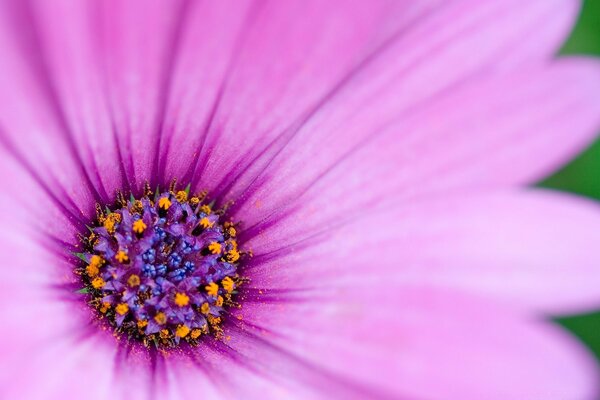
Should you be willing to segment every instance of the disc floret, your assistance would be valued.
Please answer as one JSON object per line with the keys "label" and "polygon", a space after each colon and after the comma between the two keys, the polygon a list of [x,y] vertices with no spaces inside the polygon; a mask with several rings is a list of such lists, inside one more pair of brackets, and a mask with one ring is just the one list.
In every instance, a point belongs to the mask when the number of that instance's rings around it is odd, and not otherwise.
{"label": "disc floret", "polygon": [[96,219],[90,228],[91,234],[83,238],[84,253],[77,254],[85,263],[77,269],[84,287],[80,292],[88,294],[89,302],[102,320],[113,328],[117,336],[126,336],[149,347],[173,348],[184,342],[196,345],[203,335],[212,334],[219,337],[222,332],[221,323],[228,307],[238,306],[233,299],[239,286],[244,280],[238,274],[238,266],[241,255],[236,239],[237,229],[234,223],[222,221],[222,212],[212,210],[212,204],[205,202],[205,195],[190,195],[189,189],[176,191],[173,183],[169,191],[152,193],[147,185],[144,196],[137,198],[132,195],[127,201],[120,193],[116,206],[103,209],[98,205]]}

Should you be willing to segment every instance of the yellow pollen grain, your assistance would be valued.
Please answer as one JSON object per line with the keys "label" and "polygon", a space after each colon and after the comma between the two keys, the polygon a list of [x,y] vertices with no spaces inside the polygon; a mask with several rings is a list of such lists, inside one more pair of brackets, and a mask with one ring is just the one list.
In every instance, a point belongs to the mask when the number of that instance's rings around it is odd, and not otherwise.
{"label": "yellow pollen grain", "polygon": [[196,329],[192,330],[190,335],[192,339],[196,339],[201,336],[202,332],[200,329]]}
{"label": "yellow pollen grain", "polygon": [[212,254],[220,254],[221,252],[221,244],[217,242],[213,242],[208,245],[209,252],[210,250]]}
{"label": "yellow pollen grain", "polygon": [[129,306],[125,303],[120,303],[115,307],[115,311],[120,315],[125,315],[129,310]]}
{"label": "yellow pollen grain", "polygon": [[120,252],[119,250],[115,256],[115,259],[121,263],[124,263],[128,261],[129,259],[127,255],[124,251],[120,250]]}
{"label": "yellow pollen grain", "polygon": [[186,337],[189,333],[190,332],[190,328],[185,325],[179,325],[176,330],[176,334],[177,336],[182,338]]}
{"label": "yellow pollen grain", "polygon": [[235,249],[231,249],[233,250],[228,251],[226,257],[228,262],[235,262],[239,260],[240,256],[239,252]]}
{"label": "yellow pollen grain", "polygon": [[140,219],[133,222],[132,228],[134,232],[139,234],[143,233],[147,226],[144,222],[144,221]]}
{"label": "yellow pollen grain", "polygon": [[218,296],[218,297],[215,303],[216,306],[221,307],[223,304],[224,300],[222,296]]}
{"label": "yellow pollen grain", "polygon": [[86,267],[86,272],[88,276],[92,278],[99,274],[99,269],[96,265],[92,264],[91,264]]}
{"label": "yellow pollen grain", "polygon": [[104,314],[110,309],[111,305],[111,304],[107,302],[103,302],[102,305],[101,309],[100,307],[100,312]]}
{"label": "yellow pollen grain", "polygon": [[160,337],[164,339],[168,338],[170,335],[170,333],[168,329],[164,329],[160,331]]}
{"label": "yellow pollen grain", "polygon": [[219,287],[216,283],[212,282],[209,285],[205,286],[205,289],[210,296],[216,296],[218,293]]}
{"label": "yellow pollen grain", "polygon": [[170,207],[172,203],[171,202],[167,197],[163,197],[159,199],[158,204],[159,208],[166,210],[168,210]]}
{"label": "yellow pollen grain", "polygon": [[94,288],[97,289],[104,287],[105,283],[105,281],[100,277],[95,277],[97,278],[93,279],[91,283]]}
{"label": "yellow pollen grain", "polygon": [[139,200],[135,200],[132,205],[131,210],[135,212],[141,212],[143,209],[143,203]]}
{"label": "yellow pollen grain", "polygon": [[200,200],[198,197],[191,197],[189,201],[191,205],[192,205],[196,206],[195,205],[199,204]]}
{"label": "yellow pollen grain", "polygon": [[103,263],[103,258],[97,255],[92,255],[90,258],[90,265],[92,265],[98,267]]}
{"label": "yellow pollen grain", "polygon": [[224,289],[229,293],[231,293],[233,290],[235,285],[233,280],[229,277],[225,277],[221,282]]}
{"label": "yellow pollen grain", "polygon": [[176,200],[180,203],[183,203],[187,201],[188,195],[186,191],[178,191],[175,196]]}
{"label": "yellow pollen grain", "polygon": [[188,305],[190,299],[188,295],[184,293],[177,292],[175,295],[174,300],[175,304],[180,307],[183,307]]}
{"label": "yellow pollen grain", "polygon": [[141,328],[145,328],[148,324],[148,321],[144,320],[139,320],[137,323],[138,328],[143,329]]}
{"label": "yellow pollen grain", "polygon": [[208,303],[203,303],[200,308],[201,313],[206,315],[207,314],[210,312],[210,307]]}
{"label": "yellow pollen grain", "polygon": [[160,312],[156,314],[154,318],[157,323],[161,325],[165,324],[167,321],[166,315],[164,313]]}
{"label": "yellow pollen grain", "polygon": [[210,206],[205,204],[200,207],[200,211],[203,213],[208,214],[212,213],[210,212],[212,211]]}
{"label": "yellow pollen grain", "polygon": [[230,227],[228,230],[228,233],[231,237],[235,237],[237,233],[235,228],[234,227]]}
{"label": "yellow pollen grain", "polygon": [[134,274],[130,276],[127,281],[130,287],[135,287],[140,285],[141,281],[139,276],[135,274]]}
{"label": "yellow pollen grain", "polygon": [[211,222],[210,222],[208,218],[207,217],[203,217],[199,222],[200,225],[204,228],[208,228],[213,226],[215,224]]}

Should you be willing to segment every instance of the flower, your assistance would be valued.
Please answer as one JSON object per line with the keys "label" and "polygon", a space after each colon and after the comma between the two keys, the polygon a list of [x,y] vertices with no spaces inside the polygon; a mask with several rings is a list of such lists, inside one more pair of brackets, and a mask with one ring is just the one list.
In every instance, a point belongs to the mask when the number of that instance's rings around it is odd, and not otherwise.
{"label": "flower", "polygon": [[551,59],[578,11],[576,1],[548,0],[361,1],[185,2],[163,1],[4,1],[0,6],[0,114],[1,212],[0,349],[0,398],[289,398],[572,399],[593,398],[598,391],[596,366],[578,344],[540,316],[586,309],[600,301],[597,244],[600,216],[596,204],[546,191],[517,188],[541,178],[588,144],[600,120],[600,76],[597,62],[583,59]]}

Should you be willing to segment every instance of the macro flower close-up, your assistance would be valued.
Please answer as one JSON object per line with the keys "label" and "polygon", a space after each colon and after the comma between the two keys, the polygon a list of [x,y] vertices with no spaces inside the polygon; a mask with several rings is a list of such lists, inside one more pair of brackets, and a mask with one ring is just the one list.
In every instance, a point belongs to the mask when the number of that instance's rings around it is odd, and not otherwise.
{"label": "macro flower close-up", "polygon": [[5,0],[0,3],[0,242],[3,260],[0,272],[0,399],[222,399],[595,400],[600,396],[600,365],[584,344],[551,318],[600,309],[600,206],[593,200],[534,186],[594,143],[600,127],[600,61],[590,56],[557,55],[581,13],[581,2],[573,0],[214,0]]}

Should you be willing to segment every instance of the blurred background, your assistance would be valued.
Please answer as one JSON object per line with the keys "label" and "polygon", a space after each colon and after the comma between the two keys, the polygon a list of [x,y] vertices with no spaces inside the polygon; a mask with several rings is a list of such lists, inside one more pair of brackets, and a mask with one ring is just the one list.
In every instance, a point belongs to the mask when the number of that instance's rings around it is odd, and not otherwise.
{"label": "blurred background", "polygon": [[[538,186],[579,194],[600,201],[600,136],[594,144],[569,164],[555,174],[538,184]],[[586,0],[579,21],[570,37],[560,52],[567,55],[580,54],[590,54],[600,57],[600,0]],[[564,318],[558,318],[557,321],[576,335],[593,351],[600,364],[600,304],[598,312]],[[600,252],[600,242],[598,248]]]}

